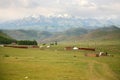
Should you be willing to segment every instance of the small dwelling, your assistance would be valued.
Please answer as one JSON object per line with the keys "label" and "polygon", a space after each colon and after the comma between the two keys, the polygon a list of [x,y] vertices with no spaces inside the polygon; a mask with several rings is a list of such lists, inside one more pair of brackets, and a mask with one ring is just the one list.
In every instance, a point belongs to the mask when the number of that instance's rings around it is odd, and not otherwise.
{"label": "small dwelling", "polygon": [[73,50],[78,50],[78,47],[73,47]]}

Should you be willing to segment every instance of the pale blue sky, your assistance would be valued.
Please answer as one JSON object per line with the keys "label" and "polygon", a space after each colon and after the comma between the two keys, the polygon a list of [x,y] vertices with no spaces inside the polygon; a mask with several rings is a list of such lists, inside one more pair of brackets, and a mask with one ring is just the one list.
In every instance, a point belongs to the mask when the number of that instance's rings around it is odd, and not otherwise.
{"label": "pale blue sky", "polygon": [[0,20],[6,20],[17,19],[29,16],[35,16],[35,17],[39,15],[50,16],[59,16],[68,17],[73,16],[85,18],[91,17],[95,18],[94,17],[99,19],[100,18],[119,18],[120,16],[120,0],[0,0]]}

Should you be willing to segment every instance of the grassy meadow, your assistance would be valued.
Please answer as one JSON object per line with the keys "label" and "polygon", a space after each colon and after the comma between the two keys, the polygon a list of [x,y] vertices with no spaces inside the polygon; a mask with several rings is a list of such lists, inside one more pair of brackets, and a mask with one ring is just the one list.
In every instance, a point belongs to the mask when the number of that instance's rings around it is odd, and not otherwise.
{"label": "grassy meadow", "polygon": [[[81,41],[83,42],[69,43],[58,43],[58,45],[57,46],[53,46],[49,48],[45,48],[41,49],[37,48],[22,49],[18,48],[2,47],[0,47],[0,80],[120,80],[120,42],[118,41]],[[87,47],[96,48],[96,50],[95,52],[91,51],[75,50],[68,51],[64,50],[64,47],[68,46],[72,46],[75,45],[79,47]],[[86,53],[98,53],[101,51],[107,52],[110,54],[114,55],[114,57],[109,56],[95,57],[87,57],[83,55]]]}

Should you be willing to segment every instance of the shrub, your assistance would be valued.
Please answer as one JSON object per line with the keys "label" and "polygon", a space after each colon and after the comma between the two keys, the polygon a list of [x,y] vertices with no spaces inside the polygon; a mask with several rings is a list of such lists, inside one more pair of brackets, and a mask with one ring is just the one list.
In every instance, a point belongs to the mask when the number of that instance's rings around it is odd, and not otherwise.
{"label": "shrub", "polygon": [[5,54],[4,57],[11,57],[7,54]]}

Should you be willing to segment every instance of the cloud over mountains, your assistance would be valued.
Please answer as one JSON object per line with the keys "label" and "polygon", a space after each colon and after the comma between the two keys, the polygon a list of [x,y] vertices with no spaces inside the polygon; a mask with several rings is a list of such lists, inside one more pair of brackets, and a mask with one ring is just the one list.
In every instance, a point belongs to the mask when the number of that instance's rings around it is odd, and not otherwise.
{"label": "cloud over mountains", "polygon": [[63,15],[67,17],[72,16],[74,16],[84,18],[92,17],[97,18],[119,18],[120,16],[120,9],[119,11],[120,4],[120,0],[0,0],[0,20],[4,21],[5,20],[9,20],[22,18],[28,16],[34,15],[35,16],[41,15],[46,16],[52,16],[56,15],[58,16]]}

